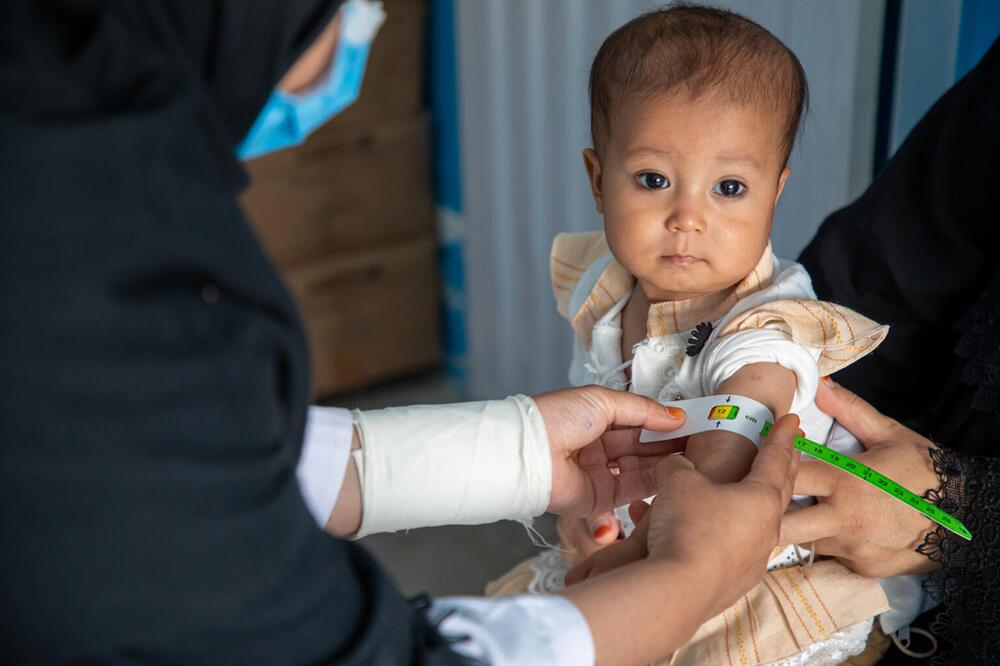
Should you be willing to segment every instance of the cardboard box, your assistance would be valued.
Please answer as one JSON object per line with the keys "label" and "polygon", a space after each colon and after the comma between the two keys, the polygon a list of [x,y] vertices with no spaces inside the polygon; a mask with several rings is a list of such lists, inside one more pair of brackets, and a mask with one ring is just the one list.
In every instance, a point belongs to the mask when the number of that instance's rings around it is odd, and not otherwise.
{"label": "cardboard box", "polygon": [[326,134],[299,147],[264,156],[246,163],[253,183],[240,200],[270,256],[281,268],[290,267],[340,254],[416,238],[434,232],[434,212],[430,182],[429,131],[426,114],[386,122],[357,126]]}
{"label": "cardboard box", "polygon": [[439,290],[435,239],[426,237],[419,240],[329,260],[286,272],[285,277],[303,315],[310,347],[314,394],[318,396],[340,392],[431,366],[441,361]]}

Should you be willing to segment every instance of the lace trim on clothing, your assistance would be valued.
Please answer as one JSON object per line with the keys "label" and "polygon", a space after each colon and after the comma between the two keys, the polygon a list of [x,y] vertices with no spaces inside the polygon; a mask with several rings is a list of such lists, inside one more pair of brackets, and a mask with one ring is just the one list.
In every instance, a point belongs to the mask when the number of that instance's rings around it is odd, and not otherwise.
{"label": "lace trim on clothing", "polygon": [[565,589],[565,576],[573,566],[560,550],[550,549],[542,552],[530,566],[533,576],[532,581],[528,584],[527,591],[533,594],[544,594],[557,592]]}
{"label": "lace trim on clothing", "polygon": [[1000,487],[1000,459],[985,457],[967,457],[945,448],[936,448],[930,452],[935,471],[941,483],[940,487],[926,492],[925,498],[963,522],[974,536],[970,543],[940,526],[928,534],[916,550],[941,566],[925,581],[925,590],[943,605],[930,628],[937,636],[945,639],[947,645],[931,662],[936,665],[963,663],[989,663],[1000,654],[1000,622],[997,605],[1000,595]]}
{"label": "lace trim on clothing", "polygon": [[870,618],[833,633],[827,639],[808,645],[799,653],[790,657],[776,661],[767,662],[766,666],[835,666],[841,664],[846,660],[862,653],[867,648],[868,638],[874,625],[874,618]]}

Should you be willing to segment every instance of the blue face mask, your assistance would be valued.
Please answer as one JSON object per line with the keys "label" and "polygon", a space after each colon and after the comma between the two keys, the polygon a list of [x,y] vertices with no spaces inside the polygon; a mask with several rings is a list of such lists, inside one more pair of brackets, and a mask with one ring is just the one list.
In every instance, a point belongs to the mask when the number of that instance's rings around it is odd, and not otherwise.
{"label": "blue face mask", "polygon": [[385,16],[381,3],[368,0],[350,0],[340,9],[342,25],[337,47],[329,73],[313,88],[300,94],[289,93],[279,90],[274,91],[236,152],[242,160],[300,144],[315,130],[358,98],[361,88],[363,75],[371,43]]}

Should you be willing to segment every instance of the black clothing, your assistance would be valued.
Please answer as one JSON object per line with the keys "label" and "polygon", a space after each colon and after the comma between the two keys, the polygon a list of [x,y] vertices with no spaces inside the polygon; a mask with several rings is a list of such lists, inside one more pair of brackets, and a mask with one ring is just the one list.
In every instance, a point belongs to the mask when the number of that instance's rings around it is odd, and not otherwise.
{"label": "black clothing", "polygon": [[456,660],[420,612],[412,609],[362,547],[321,533],[304,505],[294,473],[303,434],[309,387],[307,350],[297,312],[234,201],[247,180],[233,152],[282,74],[334,15],[336,0],[3,0],[0,8],[0,524],[0,663],[84,662],[231,663],[436,663]]}
{"label": "black clothing", "polygon": [[845,305],[892,327],[887,339],[870,358],[839,373],[836,379],[882,410],[947,448],[934,458],[943,487],[929,496],[966,523],[975,537],[971,544],[939,527],[920,549],[943,567],[931,577],[929,589],[943,603],[932,628],[946,642],[935,663],[992,664],[1000,657],[1000,532],[1000,225],[995,198],[1000,174],[1000,44],[998,40],[975,69],[955,85],[931,108],[861,199],[830,216],[800,259],[811,274],[819,297]]}

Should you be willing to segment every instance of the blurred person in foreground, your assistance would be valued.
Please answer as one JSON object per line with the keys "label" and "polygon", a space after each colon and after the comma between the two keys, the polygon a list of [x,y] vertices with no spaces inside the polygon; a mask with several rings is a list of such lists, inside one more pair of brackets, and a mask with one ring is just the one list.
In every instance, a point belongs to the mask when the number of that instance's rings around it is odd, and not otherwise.
{"label": "blurred person in foreground", "polygon": [[[238,160],[295,144],[356,97],[369,44],[383,16],[376,2],[319,0],[243,2],[13,0],[0,6],[0,339],[3,373],[0,425],[0,514],[5,542],[0,550],[0,656],[12,663],[465,663],[471,658],[496,664],[642,663],[672,650],[758,580],[777,537],[799,459],[790,446],[797,418],[782,418],[743,483],[717,485],[673,453],[683,444],[637,447],[637,427],[672,430],[685,418],[646,398],[594,387],[478,403],[359,412],[308,407],[308,355],[298,314],[235,202],[247,179]],[[436,524],[528,520],[544,511],[584,516],[655,492],[643,559],[557,596],[407,601],[365,549],[341,537]]]}

